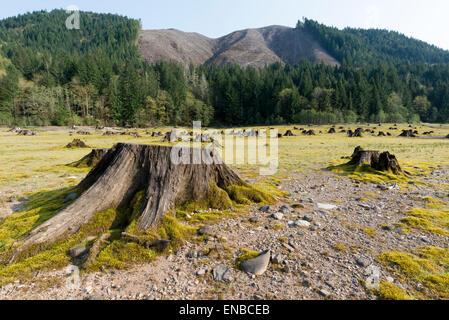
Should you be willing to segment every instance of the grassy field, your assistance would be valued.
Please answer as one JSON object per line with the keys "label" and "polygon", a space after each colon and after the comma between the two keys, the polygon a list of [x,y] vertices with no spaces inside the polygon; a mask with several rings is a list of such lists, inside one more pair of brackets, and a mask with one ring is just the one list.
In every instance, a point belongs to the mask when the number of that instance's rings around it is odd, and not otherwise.
{"label": "grassy field", "polygon": [[[63,200],[69,191],[89,172],[90,168],[75,168],[67,165],[88,154],[92,148],[109,148],[119,142],[146,144],[164,144],[161,137],[152,138],[145,132],[154,130],[137,130],[142,137],[137,138],[128,135],[112,136],[105,136],[102,131],[85,128],[81,130],[91,131],[92,135],[82,136],[76,134],[70,135],[69,128],[31,128],[37,132],[37,136],[21,136],[9,132],[6,128],[0,129],[0,205],[4,205],[12,198],[29,197],[23,208],[2,222],[0,214],[0,246],[10,246],[35,226],[60,211],[65,205]],[[347,172],[343,169],[333,169],[338,174],[345,174],[354,179],[382,182],[397,182],[405,187],[415,177],[425,177],[431,169],[440,165],[449,165],[449,139],[442,138],[449,134],[449,125],[420,125],[415,128],[420,132],[435,131],[432,136],[412,138],[398,137],[403,129],[409,129],[408,125],[397,126],[397,130],[388,130],[392,125],[386,124],[376,130],[392,133],[391,137],[380,137],[367,133],[361,138],[348,138],[345,133],[328,134],[329,126],[306,127],[316,132],[316,136],[305,136],[291,126],[274,127],[281,135],[290,129],[296,135],[292,137],[283,137],[278,140],[278,151],[279,170],[272,176],[263,178],[259,175],[258,166],[246,163],[228,163],[245,178],[261,184],[265,183],[273,196],[280,190],[272,186],[283,180],[289,180],[292,173],[308,170],[322,170],[343,164],[349,160],[343,158],[351,155],[355,147],[359,146],[371,150],[388,151],[396,156],[403,169],[412,173],[412,177],[403,178],[384,174],[363,171],[357,172]],[[81,243],[82,235],[63,241],[34,257],[17,264],[0,268],[0,283],[14,280],[20,274],[41,268],[64,266],[69,262],[66,250]],[[413,228],[445,235],[447,231],[447,211],[441,203],[430,201],[428,208],[412,210],[402,221],[403,228]],[[114,241],[99,256],[94,267],[109,266],[119,268],[127,263],[131,256],[138,262],[148,261],[154,258],[154,253],[121,241]],[[86,226],[85,235],[93,229],[111,230],[113,239],[115,230],[111,229],[111,223],[119,213],[113,210],[102,213],[91,223]],[[192,233],[196,228],[180,226],[175,220],[164,222],[164,230],[157,230],[165,234],[174,234],[181,238],[184,233]],[[398,261],[402,263],[405,257],[415,258],[412,253],[393,252],[384,254],[381,261],[387,265]],[[207,212],[198,216],[198,223],[235,214],[231,212]],[[75,138],[84,140],[89,147],[70,149],[65,146]],[[224,150],[219,148],[222,154],[226,154],[226,148],[234,137],[227,135],[223,144]],[[433,186],[430,180],[426,185],[449,192],[449,184]],[[245,160],[257,153],[257,148],[249,147],[246,153]],[[248,146],[248,139],[240,139],[236,149]],[[178,219],[189,213],[181,211],[177,212]],[[173,128],[162,128],[154,131],[168,132]],[[344,125],[345,129],[355,129],[359,126]],[[446,295],[447,289],[438,289]],[[138,198],[133,207],[138,207]],[[373,129],[375,125],[365,126]],[[238,212],[244,208],[237,207]],[[392,289],[386,284],[388,290]]]}
{"label": "grassy field", "polygon": [[[75,138],[80,138],[93,148],[111,148],[115,143],[122,142],[149,144],[161,144],[161,138],[152,138],[145,134],[145,130],[139,130],[142,138],[136,138],[129,136],[103,136],[102,132],[91,130],[93,134],[88,136],[69,135],[69,129],[53,128],[37,128],[38,136],[19,136],[14,133],[8,133],[6,129],[0,129],[0,200],[4,195],[17,194],[24,194],[38,190],[58,188],[74,185],[84,177],[89,169],[76,169],[65,165],[78,160],[90,152],[90,149],[69,149],[64,147]],[[403,138],[397,137],[402,129],[408,129],[408,125],[399,126],[396,131],[386,130],[392,126],[386,124],[381,128],[392,133],[393,137],[379,137],[366,134],[363,138],[348,138],[344,133],[326,134],[330,126],[316,126],[311,128],[318,134],[314,136],[304,136],[298,131],[293,131],[296,137],[284,137],[279,140],[279,174],[283,174],[302,170],[310,167],[319,168],[342,163],[341,157],[351,155],[355,147],[360,146],[366,149],[384,151],[389,151],[397,156],[398,160],[405,169],[422,168],[444,164],[449,164],[449,139],[440,139],[449,134],[449,125],[421,125],[416,127],[419,132],[434,130],[433,138]],[[244,164],[230,164],[239,170],[242,175],[248,174],[254,176],[253,170],[258,166]],[[275,127],[281,134],[293,127]],[[248,153],[252,154],[255,150],[248,149]],[[343,127],[354,129],[355,125]],[[171,129],[163,128],[162,133]]]}

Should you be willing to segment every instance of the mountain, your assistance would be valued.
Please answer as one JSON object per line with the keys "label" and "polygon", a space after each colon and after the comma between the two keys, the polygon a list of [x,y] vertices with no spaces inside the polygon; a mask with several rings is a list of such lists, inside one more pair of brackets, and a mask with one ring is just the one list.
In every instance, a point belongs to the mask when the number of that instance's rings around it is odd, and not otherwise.
{"label": "mountain", "polygon": [[370,30],[347,28],[342,30],[324,25],[312,20],[305,19],[294,28],[275,26],[237,31],[217,39],[212,39],[196,33],[186,33],[175,29],[163,30],[141,30],[139,34],[139,51],[144,58],[151,63],[156,63],[162,61],[171,61],[187,64],[191,62],[196,65],[216,65],[237,64],[243,67],[251,66],[260,68],[278,62],[292,65],[306,59],[314,63],[321,63],[332,66],[339,66],[344,60],[360,66],[368,66],[374,63],[382,62],[439,63],[449,63],[449,52],[419,40],[405,36],[397,32],[382,30]]}
{"label": "mountain", "polygon": [[0,20],[0,125],[107,125],[140,126],[189,125],[194,121],[201,121],[206,126],[210,124],[222,126],[296,123],[317,124],[365,121],[378,122],[449,122],[449,52],[399,33],[385,30],[339,29],[306,19],[299,21],[295,28],[275,26],[237,31],[215,40],[196,33],[186,33],[176,30],[142,30],[139,21],[122,16],[81,11],[81,29],[69,30],[64,26],[68,15],[63,9],[49,12],[41,11]]}
{"label": "mountain", "polygon": [[139,50],[143,57],[152,63],[163,61],[173,61],[185,64],[192,63],[198,65],[207,65],[214,64],[220,66],[228,64],[237,64],[241,66],[263,67],[277,62],[293,64],[297,63],[303,59],[307,59],[315,63],[322,63],[333,66],[340,64],[337,60],[327,53],[320,44],[305,31],[281,26],[270,26],[265,28],[255,29],[249,29],[238,31],[217,39],[211,39],[196,33],[185,33],[174,29],[164,30],[142,30],[139,35]]}

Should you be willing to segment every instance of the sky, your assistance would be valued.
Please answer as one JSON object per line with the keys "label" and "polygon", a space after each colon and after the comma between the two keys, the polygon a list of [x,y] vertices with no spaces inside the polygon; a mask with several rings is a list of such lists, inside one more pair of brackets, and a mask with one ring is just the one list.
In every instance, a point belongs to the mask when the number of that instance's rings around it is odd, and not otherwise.
{"label": "sky", "polygon": [[449,51],[449,20],[447,16],[449,9],[449,1],[445,0],[262,0],[128,0],[71,0],[67,1],[49,0],[21,0],[9,1],[3,0],[0,9],[0,19],[37,10],[48,10],[64,8],[74,5],[83,11],[90,11],[108,13],[115,13],[142,20],[143,29],[162,29],[173,28],[188,32],[197,32],[213,38],[223,36],[234,31],[249,28],[256,28],[271,25],[282,25],[294,27],[299,19],[306,17],[327,25],[342,28],[346,27],[379,28],[398,31],[404,34],[430,43]]}

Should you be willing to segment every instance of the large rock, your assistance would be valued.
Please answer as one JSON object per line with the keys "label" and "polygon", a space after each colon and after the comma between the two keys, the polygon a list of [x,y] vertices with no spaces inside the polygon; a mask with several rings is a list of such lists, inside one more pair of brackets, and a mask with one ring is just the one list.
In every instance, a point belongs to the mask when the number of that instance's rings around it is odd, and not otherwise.
{"label": "large rock", "polygon": [[231,282],[232,280],[232,276],[231,271],[227,266],[223,265],[219,265],[213,269],[212,275],[214,280],[217,281]]}
{"label": "large rock", "polygon": [[262,275],[266,271],[270,261],[271,254],[269,250],[262,252],[259,256],[253,259],[248,260],[244,262],[240,265],[243,271],[250,274],[257,275]]}

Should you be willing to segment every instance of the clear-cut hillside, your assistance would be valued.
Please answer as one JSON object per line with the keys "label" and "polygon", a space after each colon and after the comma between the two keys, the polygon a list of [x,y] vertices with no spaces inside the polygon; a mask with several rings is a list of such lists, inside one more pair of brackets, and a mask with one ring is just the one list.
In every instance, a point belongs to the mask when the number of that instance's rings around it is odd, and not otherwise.
{"label": "clear-cut hillside", "polygon": [[334,66],[340,63],[326,52],[319,43],[303,30],[280,26],[271,26],[266,28],[241,30],[217,39],[211,39],[196,33],[186,33],[176,30],[144,30],[139,33],[139,49],[144,58],[153,63],[161,61],[174,61],[186,64],[191,62],[197,65],[202,64],[211,64],[222,65],[234,63],[243,66],[262,67],[277,62],[294,64],[304,59],[308,59],[315,63],[323,63]]}

